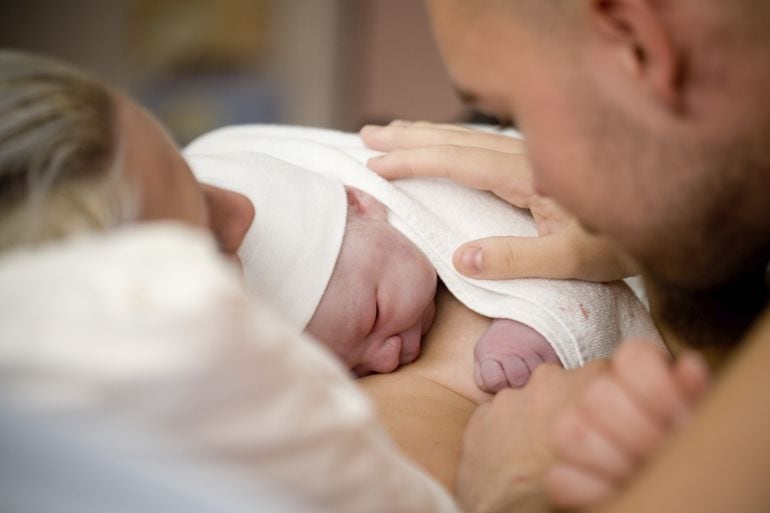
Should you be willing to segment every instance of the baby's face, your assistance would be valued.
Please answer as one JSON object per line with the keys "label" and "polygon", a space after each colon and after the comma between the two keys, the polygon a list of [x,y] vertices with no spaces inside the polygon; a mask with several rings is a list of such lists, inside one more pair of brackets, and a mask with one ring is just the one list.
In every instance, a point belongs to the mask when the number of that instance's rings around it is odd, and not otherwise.
{"label": "baby's face", "polygon": [[361,190],[346,187],[349,206],[346,229],[340,253],[333,274],[317,309],[306,330],[327,346],[351,369],[360,377],[374,372],[386,373],[415,360],[420,352],[421,337],[431,326],[435,311],[434,300],[437,278],[434,268],[420,250],[402,234],[387,223],[385,206]]}

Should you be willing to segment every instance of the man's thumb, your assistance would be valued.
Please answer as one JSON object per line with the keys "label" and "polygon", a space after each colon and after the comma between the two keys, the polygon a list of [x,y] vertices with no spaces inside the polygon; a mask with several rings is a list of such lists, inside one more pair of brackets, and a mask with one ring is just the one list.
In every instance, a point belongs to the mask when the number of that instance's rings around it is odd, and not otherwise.
{"label": "man's thumb", "polygon": [[559,246],[566,242],[557,237],[548,236],[544,237],[494,237],[473,241],[463,245],[454,252],[453,263],[458,272],[469,277],[479,279],[505,279],[531,277],[550,278],[571,278],[570,274],[574,271],[565,259],[569,260],[567,248]]}

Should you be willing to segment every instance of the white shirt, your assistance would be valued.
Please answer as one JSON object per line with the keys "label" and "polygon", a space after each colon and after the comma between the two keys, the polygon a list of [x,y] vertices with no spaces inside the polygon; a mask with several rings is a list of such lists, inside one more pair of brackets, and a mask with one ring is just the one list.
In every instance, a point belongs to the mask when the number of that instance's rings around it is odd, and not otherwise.
{"label": "white shirt", "polygon": [[340,513],[457,511],[454,503],[442,488],[403,457],[375,420],[372,407],[350,379],[346,370],[317,344],[295,333],[268,308],[245,293],[237,271],[221,258],[207,235],[169,223],[126,228],[107,235],[88,236],[36,250],[15,252],[0,258],[0,388],[16,399],[43,411],[107,417],[159,438],[186,457],[194,457],[211,468],[271,485],[312,505],[314,510]]}

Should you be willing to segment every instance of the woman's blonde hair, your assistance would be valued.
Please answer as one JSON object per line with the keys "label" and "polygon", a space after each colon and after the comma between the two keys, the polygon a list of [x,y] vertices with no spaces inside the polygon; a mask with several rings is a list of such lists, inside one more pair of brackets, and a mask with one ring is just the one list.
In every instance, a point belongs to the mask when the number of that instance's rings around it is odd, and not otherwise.
{"label": "woman's blonde hair", "polygon": [[48,59],[20,52],[0,50],[0,251],[19,246],[36,244],[86,230],[106,230],[133,218],[131,187],[120,166],[120,148],[115,128],[114,104],[110,91],[97,80],[70,67]]}

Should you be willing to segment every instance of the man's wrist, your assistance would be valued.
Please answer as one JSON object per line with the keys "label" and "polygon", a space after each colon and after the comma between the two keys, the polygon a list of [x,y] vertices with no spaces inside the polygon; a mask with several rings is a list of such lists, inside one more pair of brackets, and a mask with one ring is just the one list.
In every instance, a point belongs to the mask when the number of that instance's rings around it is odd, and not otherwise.
{"label": "man's wrist", "polygon": [[487,502],[482,503],[477,507],[473,509],[471,513],[551,513],[553,510],[549,505],[542,490],[538,489],[533,489],[512,491]]}
{"label": "man's wrist", "polygon": [[469,513],[500,513],[531,512],[547,512],[551,511],[547,504],[542,487],[542,479],[538,477],[523,477],[519,479],[508,479],[506,483],[496,482],[496,486],[490,487],[486,491],[495,493],[486,493],[479,497],[476,497],[475,504],[465,505]]}

